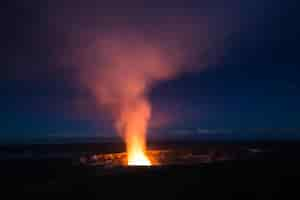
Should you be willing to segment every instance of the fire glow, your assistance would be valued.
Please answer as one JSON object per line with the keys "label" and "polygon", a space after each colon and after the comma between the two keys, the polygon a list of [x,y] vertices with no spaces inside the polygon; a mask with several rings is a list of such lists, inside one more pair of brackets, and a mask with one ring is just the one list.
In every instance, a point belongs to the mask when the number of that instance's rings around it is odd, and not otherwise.
{"label": "fire glow", "polygon": [[151,162],[150,161],[143,151],[144,150],[137,149],[132,152],[128,151],[128,155],[129,155],[127,164],[130,166],[151,166]]}
{"label": "fire glow", "polygon": [[127,106],[130,109],[124,109],[117,124],[117,126],[120,132],[123,133],[126,144],[127,152],[127,165],[147,166],[152,165],[146,154],[146,132],[148,122],[150,117],[150,113],[151,107],[149,102],[145,98],[141,98],[135,97],[132,102],[129,102]]}

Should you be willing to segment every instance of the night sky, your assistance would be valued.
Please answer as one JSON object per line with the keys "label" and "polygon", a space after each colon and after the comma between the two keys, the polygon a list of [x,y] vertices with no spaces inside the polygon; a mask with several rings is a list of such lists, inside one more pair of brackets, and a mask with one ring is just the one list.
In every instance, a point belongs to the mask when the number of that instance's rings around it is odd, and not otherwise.
{"label": "night sky", "polygon": [[[0,52],[0,139],[14,138],[61,136],[65,137],[80,136],[86,137],[103,136],[115,136],[106,113],[96,112],[95,105],[88,92],[79,87],[73,75],[74,68],[60,60],[61,56],[68,53],[67,43],[69,39],[66,33],[92,28],[102,29],[103,24],[110,24],[112,15],[125,21],[134,19],[135,26],[139,27],[146,23],[152,23],[157,16],[187,16],[195,19],[200,16],[217,16],[208,23],[215,27],[223,27],[226,31],[220,55],[215,62],[208,63],[206,68],[200,72],[184,73],[174,80],[162,82],[150,91],[150,98],[153,103],[153,114],[150,127],[171,128],[234,129],[261,128],[299,128],[300,110],[300,68],[299,54],[300,36],[299,15],[295,2],[282,0],[262,0],[244,1],[240,0],[182,1],[154,1],[142,3],[138,1],[129,1],[125,4],[118,1],[105,2],[92,0],[86,1],[40,1],[36,0],[18,1],[11,0],[1,5]],[[106,16],[110,16],[109,20],[105,22]],[[201,64],[199,59],[194,65]],[[127,24],[121,20],[122,25]]]}

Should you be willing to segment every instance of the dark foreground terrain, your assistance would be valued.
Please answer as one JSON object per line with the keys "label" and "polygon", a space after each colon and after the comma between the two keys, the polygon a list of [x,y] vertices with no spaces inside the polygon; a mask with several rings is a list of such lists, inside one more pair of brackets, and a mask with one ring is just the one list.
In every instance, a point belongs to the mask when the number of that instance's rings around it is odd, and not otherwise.
{"label": "dark foreground terrain", "polygon": [[[203,145],[206,152],[210,149],[235,152],[231,160],[213,162],[201,165],[142,167],[121,167],[104,169],[99,167],[80,165],[74,156],[59,158],[49,157],[36,159],[32,158],[4,159],[0,160],[1,194],[4,199],[23,199],[27,198],[50,199],[165,199],[240,199],[300,199],[299,179],[300,173],[299,145],[295,143],[288,143],[280,144],[255,145],[251,144],[227,145]],[[41,147],[26,146],[26,151],[35,152],[38,148],[41,152]],[[1,147],[2,151],[11,151],[17,147]],[[85,147],[78,147],[82,152]],[[72,151],[77,148],[73,144]],[[60,146],[53,146],[56,150]]]}

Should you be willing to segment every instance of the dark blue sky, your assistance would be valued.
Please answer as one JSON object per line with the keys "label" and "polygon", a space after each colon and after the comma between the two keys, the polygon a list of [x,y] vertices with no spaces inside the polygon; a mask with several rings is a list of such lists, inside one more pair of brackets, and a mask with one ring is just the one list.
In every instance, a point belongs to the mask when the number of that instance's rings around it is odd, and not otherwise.
{"label": "dark blue sky", "polygon": [[[228,1],[214,1],[210,4],[196,1],[192,1],[184,6],[178,1],[168,1],[164,4],[158,4],[153,11],[149,9],[145,10],[147,19],[157,14],[154,10],[168,15],[168,11],[172,10],[172,14],[179,12],[190,16],[203,15],[203,5],[207,6],[207,12],[225,7],[222,12],[233,20],[234,29],[225,39],[223,54],[221,61],[215,64],[211,64],[208,68],[200,73],[185,74],[172,81],[163,82],[155,88],[149,96],[154,104],[154,118],[158,118],[162,114],[169,117],[171,112],[171,121],[163,126],[169,127],[232,128],[299,128],[300,110],[300,78],[299,59],[300,29],[297,21],[300,16],[297,11],[295,2],[280,0],[245,1],[232,0]],[[64,5],[59,5],[58,1],[51,3],[30,0],[25,2],[15,1],[8,1],[1,15],[2,29],[0,36],[1,47],[0,74],[0,138],[19,138],[40,136],[45,137],[52,135],[57,136],[92,136],[105,135],[111,131],[110,121],[106,119],[106,114],[93,112],[93,103],[88,100],[85,91],[80,90],[69,75],[73,71],[66,67],[60,67],[56,59],[56,49],[64,38],[60,36],[59,32],[53,33],[49,18],[55,17],[56,10],[70,6],[66,0]],[[141,24],[146,16],[141,14]],[[231,14],[230,10],[239,12]],[[137,6],[133,3],[132,10]]]}

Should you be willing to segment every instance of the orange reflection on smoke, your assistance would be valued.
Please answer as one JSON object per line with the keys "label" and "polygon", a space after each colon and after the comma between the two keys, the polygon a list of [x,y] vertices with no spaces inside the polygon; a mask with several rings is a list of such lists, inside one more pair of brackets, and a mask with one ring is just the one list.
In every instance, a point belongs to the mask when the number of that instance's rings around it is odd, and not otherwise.
{"label": "orange reflection on smoke", "polygon": [[128,138],[127,143],[127,154],[128,158],[127,163],[129,166],[150,166],[151,164],[151,163],[147,156],[145,152],[145,146],[143,140],[145,139],[138,136],[140,135],[136,135],[136,137]]}
{"label": "orange reflection on smoke", "polygon": [[146,154],[146,132],[151,110],[151,106],[145,97],[134,98],[134,100],[129,102],[124,107],[128,108],[123,110],[121,114],[121,118],[117,121],[119,122],[118,126],[121,132],[123,132],[127,150],[127,165],[147,166],[151,165],[151,161],[149,159]]}

